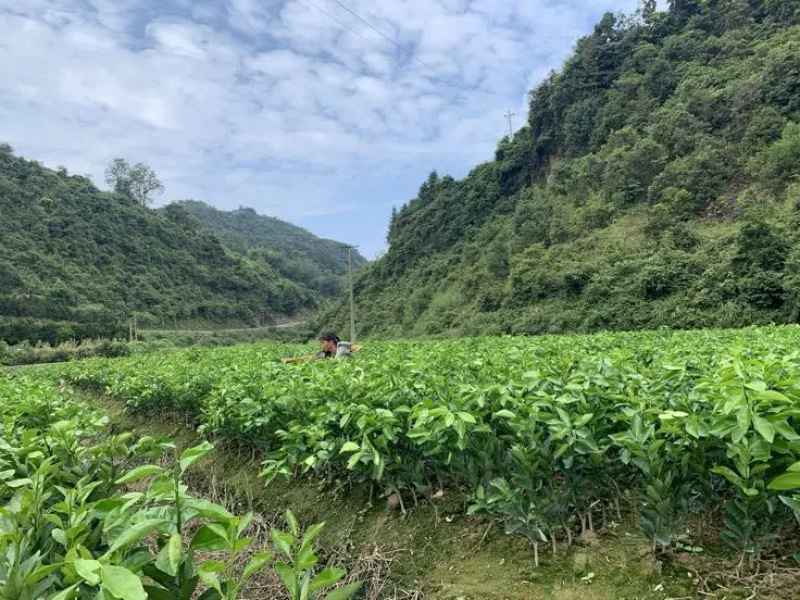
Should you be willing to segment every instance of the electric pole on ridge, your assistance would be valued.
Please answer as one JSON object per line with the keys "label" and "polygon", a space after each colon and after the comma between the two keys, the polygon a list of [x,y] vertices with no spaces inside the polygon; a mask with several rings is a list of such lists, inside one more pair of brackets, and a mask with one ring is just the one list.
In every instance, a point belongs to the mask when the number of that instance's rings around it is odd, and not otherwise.
{"label": "electric pole on ridge", "polygon": [[355,324],[355,314],[354,289],[352,259],[352,251],[358,248],[358,246],[347,245],[348,253],[349,278],[350,288],[350,326],[351,332],[350,339],[351,343],[356,341]]}
{"label": "electric pole on ridge", "polygon": [[513,138],[513,131],[512,118],[517,115],[509,110],[506,114],[505,116],[508,122],[509,132],[509,138]]}

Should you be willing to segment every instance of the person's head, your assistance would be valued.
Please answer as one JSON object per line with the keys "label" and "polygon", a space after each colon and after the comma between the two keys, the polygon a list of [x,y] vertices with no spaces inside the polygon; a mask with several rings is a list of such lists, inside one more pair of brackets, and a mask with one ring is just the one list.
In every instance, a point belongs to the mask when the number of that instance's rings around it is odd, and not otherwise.
{"label": "person's head", "polygon": [[319,340],[323,351],[329,354],[335,353],[338,345],[340,341],[339,337],[333,332],[325,332],[320,335]]}

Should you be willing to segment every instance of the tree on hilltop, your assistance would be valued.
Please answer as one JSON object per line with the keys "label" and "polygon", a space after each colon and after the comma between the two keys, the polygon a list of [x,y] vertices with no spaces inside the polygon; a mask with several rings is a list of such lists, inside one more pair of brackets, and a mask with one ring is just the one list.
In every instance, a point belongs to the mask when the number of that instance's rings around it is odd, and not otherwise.
{"label": "tree on hilltop", "polygon": [[129,198],[144,206],[152,204],[154,197],[163,194],[165,188],[152,168],[141,163],[131,166],[125,159],[116,158],[108,166],[105,172],[106,183],[111,186],[114,192]]}

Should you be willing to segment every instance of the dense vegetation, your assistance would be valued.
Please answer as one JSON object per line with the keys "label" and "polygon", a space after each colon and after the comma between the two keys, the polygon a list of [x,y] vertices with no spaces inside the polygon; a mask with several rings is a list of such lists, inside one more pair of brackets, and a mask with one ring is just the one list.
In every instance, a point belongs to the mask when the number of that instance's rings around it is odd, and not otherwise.
{"label": "dense vegetation", "polygon": [[[155,212],[123,192],[100,192],[87,177],[69,175],[65,169],[49,170],[40,164],[14,156],[9,145],[0,145],[0,338],[12,344],[25,340],[43,340],[52,344],[72,339],[122,336],[127,332],[126,322],[135,311],[139,324],[174,324],[183,321],[211,321],[248,325],[271,322],[276,317],[313,309],[327,289],[326,283],[274,268],[262,259],[226,248],[213,234],[207,232],[185,207],[176,204]],[[318,267],[330,275],[328,261]]]}
{"label": "dense vegetation", "polygon": [[[329,297],[338,295],[344,290],[345,284],[344,276],[348,269],[348,255],[345,244],[336,241],[318,238],[306,230],[273,217],[260,215],[250,208],[240,208],[234,211],[222,211],[199,201],[184,201],[179,204],[200,221],[204,228],[211,232],[230,248],[266,262],[285,277],[295,282],[301,283]],[[353,252],[353,268],[357,269],[365,265],[367,261],[357,252]]]}
{"label": "dense vegetation", "polygon": [[[261,571],[273,565],[293,600],[322,598],[322,590],[335,584],[346,574],[340,569],[318,570],[312,542],[323,526],[315,525],[303,536],[292,513],[287,513],[288,531],[272,530],[276,553],[253,551],[253,513],[236,517],[223,507],[190,494],[184,480],[187,471],[214,448],[208,443],[179,452],[169,440],[137,439],[130,433],[115,433],[100,408],[81,399],[69,389],[58,389],[44,378],[4,376],[0,378],[0,424],[3,442],[0,448],[0,598],[7,600],[71,600],[75,599],[164,600],[234,600],[249,596],[246,583]],[[325,596],[330,600],[347,600],[359,586],[352,583]],[[173,460],[147,463],[165,455]]]}
{"label": "dense vegetation", "polygon": [[293,350],[288,347],[236,348],[104,361],[92,360],[65,368],[61,374],[74,384],[120,397],[134,413],[154,416],[169,410],[195,419],[203,434],[262,454],[267,482],[277,476],[295,477],[308,472],[332,481],[365,482],[387,495],[396,494],[402,504],[442,489],[469,489],[471,512],[482,512],[505,523],[508,532],[524,535],[535,548],[544,543],[553,549],[619,512],[619,504],[632,504],[639,512],[641,531],[658,551],[691,544],[684,521],[691,511],[725,512],[720,535],[737,554],[741,571],[766,556],[784,557],[793,519],[800,516],[800,449],[800,374],[797,349],[799,331],[796,327],[686,333],[653,332],[582,337],[504,338],[415,343],[373,343],[352,359],[283,366],[277,359]]}
{"label": "dense vegetation", "polygon": [[[511,138],[500,141],[493,161],[478,166],[463,181],[432,173],[415,199],[393,214],[388,235],[389,250],[360,281],[357,290],[361,333],[377,335],[583,331],[671,326],[684,328],[798,321],[800,303],[800,91],[800,0],[671,0],[669,12],[657,12],[649,1],[633,17],[606,15],[590,35],[580,40],[564,67],[531,92],[527,124]],[[344,302],[327,320],[346,325],[347,306]]]}
{"label": "dense vegetation", "polygon": [[0,338],[0,366],[13,366],[65,362],[92,357],[116,357],[129,355],[134,347],[138,350],[140,346],[137,342],[128,343],[124,341],[104,339],[84,339],[79,342],[75,341],[68,341],[55,345],[51,345],[46,342],[39,342],[32,344],[27,340],[15,345],[9,345]]}
{"label": "dense vegetation", "polygon": [[6,365],[13,366],[65,362],[93,357],[111,358],[133,354],[163,352],[190,347],[218,347],[269,341],[285,343],[303,343],[315,337],[316,332],[306,325],[282,328],[268,327],[203,331],[164,331],[154,330],[140,331],[137,340],[132,341],[103,338],[96,339],[86,338],[79,341],[71,340],[55,344],[44,341],[33,343],[26,340],[16,344],[9,344],[0,338],[0,366]]}

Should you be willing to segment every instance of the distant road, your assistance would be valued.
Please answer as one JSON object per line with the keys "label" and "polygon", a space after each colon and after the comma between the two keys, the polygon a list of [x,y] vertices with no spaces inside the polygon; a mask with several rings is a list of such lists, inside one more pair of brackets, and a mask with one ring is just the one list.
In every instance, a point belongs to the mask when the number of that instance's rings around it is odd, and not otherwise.
{"label": "distant road", "polygon": [[301,321],[284,324],[265,327],[253,328],[222,329],[216,330],[178,330],[156,329],[139,329],[141,333],[153,332],[155,333],[186,334],[194,333],[207,334],[233,332],[245,332],[263,330],[288,328],[306,324],[306,321]]}

